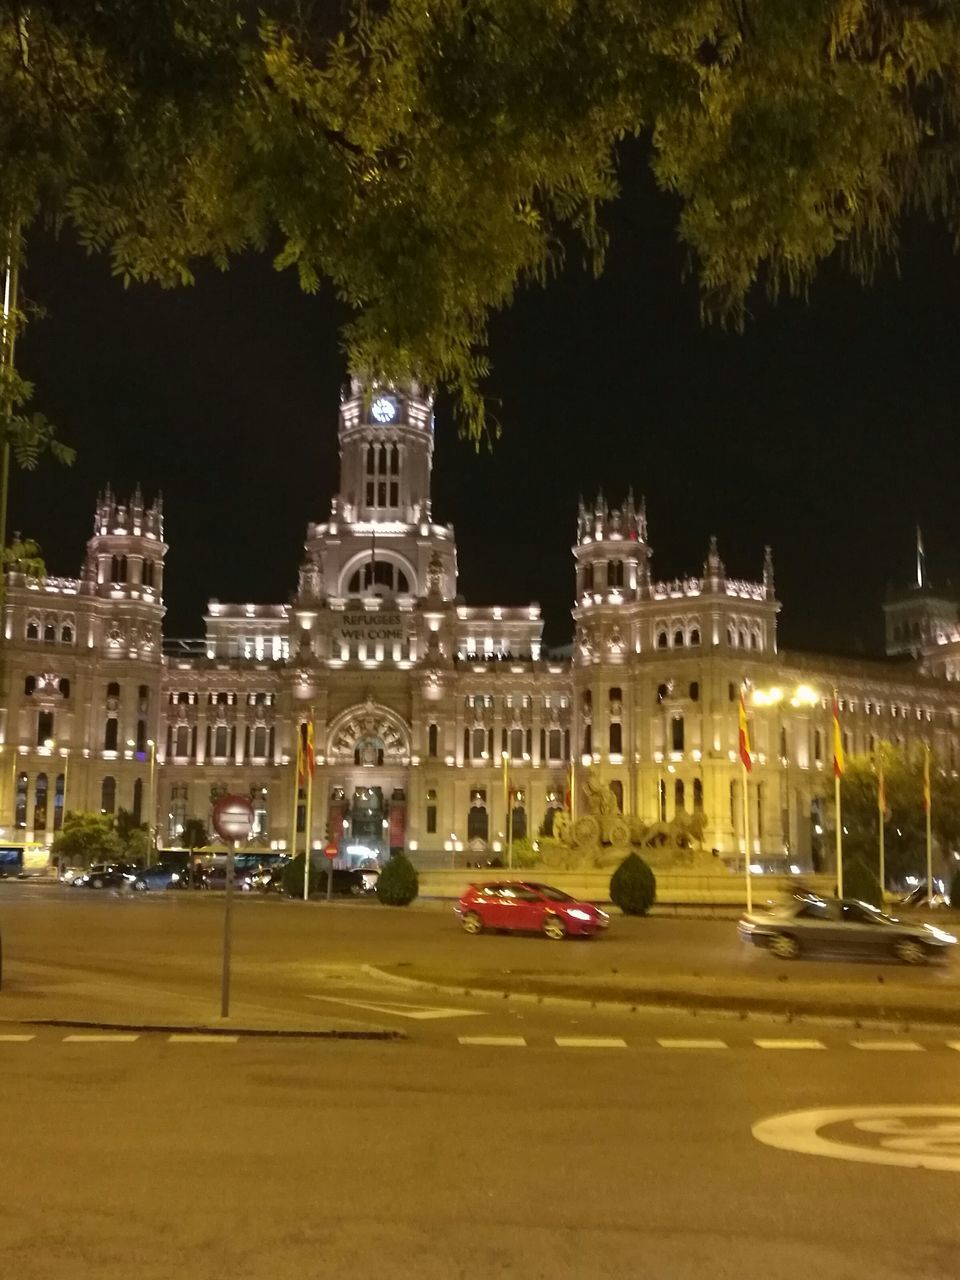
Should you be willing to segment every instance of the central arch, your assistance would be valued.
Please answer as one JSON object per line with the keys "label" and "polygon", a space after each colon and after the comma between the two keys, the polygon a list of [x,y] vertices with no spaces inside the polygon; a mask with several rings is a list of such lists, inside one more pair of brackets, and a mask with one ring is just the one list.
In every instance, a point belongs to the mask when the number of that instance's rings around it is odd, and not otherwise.
{"label": "central arch", "polygon": [[326,756],[331,763],[350,764],[361,766],[409,765],[411,753],[411,730],[406,721],[393,710],[368,698],[365,702],[346,709],[332,721],[328,734]]}

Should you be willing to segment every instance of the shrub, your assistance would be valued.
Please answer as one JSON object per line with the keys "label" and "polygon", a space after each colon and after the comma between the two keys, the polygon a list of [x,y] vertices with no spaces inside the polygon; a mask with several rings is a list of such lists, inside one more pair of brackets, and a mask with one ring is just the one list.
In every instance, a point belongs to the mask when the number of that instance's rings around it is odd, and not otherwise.
{"label": "shrub", "polygon": [[878,878],[871,868],[858,857],[844,859],[843,895],[847,898],[854,898],[882,908],[883,902]]}
{"label": "shrub", "polygon": [[[304,874],[304,853],[299,853],[284,866],[282,876],[283,891],[285,895],[302,898],[303,894]],[[325,881],[315,863],[311,860],[309,879],[309,892],[313,893],[319,890]]]}
{"label": "shrub", "polygon": [[394,906],[406,906],[417,897],[419,887],[417,873],[411,861],[402,853],[394,853],[381,872],[377,885],[378,896],[384,904]]}
{"label": "shrub", "polygon": [[612,901],[625,915],[646,915],[656,896],[656,881],[653,871],[646,862],[635,853],[631,852],[623,860],[615,870],[610,881],[610,896]]}

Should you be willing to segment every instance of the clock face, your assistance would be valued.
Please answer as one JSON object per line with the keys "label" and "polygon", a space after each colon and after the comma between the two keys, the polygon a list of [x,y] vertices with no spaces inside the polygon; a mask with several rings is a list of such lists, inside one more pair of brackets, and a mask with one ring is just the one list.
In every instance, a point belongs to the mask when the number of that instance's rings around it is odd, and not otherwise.
{"label": "clock face", "polygon": [[396,404],[393,399],[385,396],[380,396],[375,399],[371,406],[371,414],[374,420],[379,423],[387,423],[393,421],[397,412]]}

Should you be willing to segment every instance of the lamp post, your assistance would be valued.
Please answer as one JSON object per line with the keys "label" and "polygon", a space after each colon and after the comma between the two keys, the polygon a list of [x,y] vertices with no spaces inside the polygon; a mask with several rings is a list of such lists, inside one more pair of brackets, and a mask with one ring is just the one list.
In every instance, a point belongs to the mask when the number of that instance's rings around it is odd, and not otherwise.
{"label": "lamp post", "polygon": [[149,807],[148,839],[150,862],[154,860],[156,852],[156,744],[154,739],[148,739],[147,744],[150,754],[149,793],[148,803]]}

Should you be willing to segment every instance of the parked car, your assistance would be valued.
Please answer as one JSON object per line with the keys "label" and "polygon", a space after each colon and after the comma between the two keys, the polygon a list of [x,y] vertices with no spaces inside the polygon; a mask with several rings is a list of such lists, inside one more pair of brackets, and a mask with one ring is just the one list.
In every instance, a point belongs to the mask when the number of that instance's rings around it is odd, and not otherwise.
{"label": "parked car", "polygon": [[563,891],[539,882],[513,880],[470,885],[455,908],[466,933],[477,934],[486,929],[534,932],[541,932],[551,939],[559,940],[568,935],[591,936],[609,926],[609,915],[593,904],[579,901]]}
{"label": "parked car", "polygon": [[[332,892],[339,895],[359,897],[376,893],[380,872],[375,868],[333,868]],[[325,891],[327,880],[327,868],[321,868],[319,893]]]}
{"label": "parked car", "polygon": [[786,904],[745,914],[738,923],[738,932],[743,940],[768,948],[772,954],[782,959],[793,959],[802,954],[818,954],[854,958],[895,959],[906,964],[920,964],[936,956],[946,955],[957,940],[955,936],[930,924],[916,925],[905,924],[862,901],[826,899],[811,894],[794,897]]}
{"label": "parked car", "polygon": [[124,862],[94,864],[74,877],[71,882],[74,887],[82,887],[94,889],[113,888],[122,888],[130,881],[139,869],[135,864]]}
{"label": "parked car", "polygon": [[[923,883],[913,888],[900,899],[899,905],[903,907],[914,907],[923,908],[928,906],[928,893],[927,886]],[[939,888],[935,888],[932,899],[929,903],[931,907],[938,907],[950,905],[949,900]]]}
{"label": "parked car", "polygon": [[181,873],[174,867],[167,865],[155,865],[144,868],[139,868],[127,877],[132,889],[137,892],[164,890],[181,887],[182,881]]}

